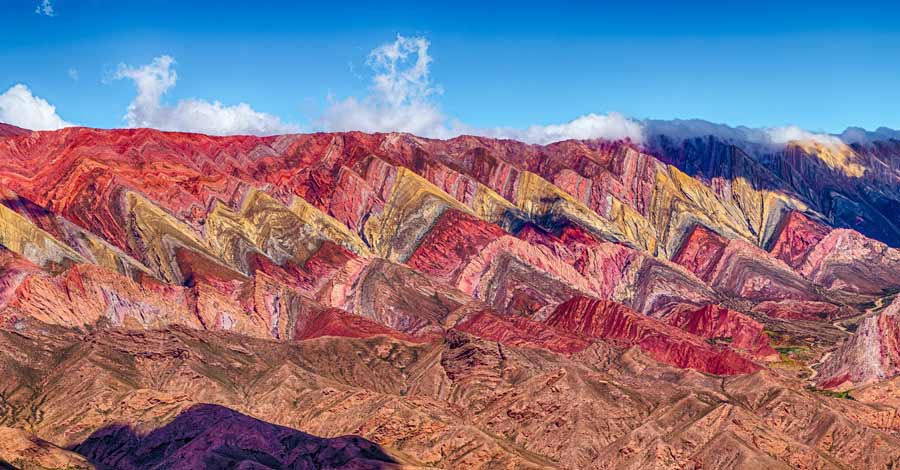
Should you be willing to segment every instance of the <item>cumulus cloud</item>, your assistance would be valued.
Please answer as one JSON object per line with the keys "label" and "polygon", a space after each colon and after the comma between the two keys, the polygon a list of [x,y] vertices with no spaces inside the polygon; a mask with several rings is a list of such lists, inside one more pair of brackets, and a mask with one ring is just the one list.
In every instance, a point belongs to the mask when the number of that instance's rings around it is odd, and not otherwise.
{"label": "cumulus cloud", "polygon": [[33,130],[53,130],[74,125],[60,118],[56,112],[56,108],[44,99],[33,95],[29,88],[22,84],[16,84],[0,95],[0,121],[20,127]]}
{"label": "cumulus cloud", "polygon": [[431,81],[430,66],[433,60],[429,52],[430,41],[422,37],[405,37],[399,34],[394,41],[378,46],[369,53],[367,63],[372,72],[370,94],[362,99],[351,97],[332,103],[316,124],[320,129],[335,131],[358,130],[368,132],[383,132],[400,131],[427,137],[444,138],[467,134],[513,139],[527,142],[544,144],[567,139],[591,139],[596,138],[641,140],[642,136],[640,124],[617,113],[601,115],[591,113],[562,124],[534,125],[525,129],[507,128],[481,128],[468,125],[458,120],[448,118],[441,110],[435,99],[443,90]]}
{"label": "cumulus cloud", "polygon": [[55,16],[54,8],[50,0],[43,0],[39,2],[35,10],[35,14],[51,17]]}
{"label": "cumulus cloud", "polygon": [[116,79],[129,79],[133,81],[137,90],[137,95],[130,104],[124,119],[129,127],[149,127],[163,130],[204,133],[215,135],[253,134],[262,135],[295,132],[299,130],[298,126],[284,123],[276,116],[254,110],[251,106],[245,103],[229,106],[216,101],[211,102],[194,98],[179,101],[173,106],[162,103],[162,98],[176,84],[177,74],[173,67],[176,61],[170,56],[165,55],[154,58],[149,64],[137,67],[121,64],[112,78]]}
{"label": "cumulus cloud", "polygon": [[430,42],[422,37],[406,37],[398,35],[394,42],[378,46],[369,53],[367,63],[373,74],[370,94],[362,99],[351,97],[332,103],[315,125],[325,130],[338,131],[357,130],[367,132],[383,132],[394,131],[407,132],[422,136],[443,138],[453,134],[447,125],[447,120],[431,97],[440,93],[440,89],[430,81],[430,66],[432,59],[428,52]]}

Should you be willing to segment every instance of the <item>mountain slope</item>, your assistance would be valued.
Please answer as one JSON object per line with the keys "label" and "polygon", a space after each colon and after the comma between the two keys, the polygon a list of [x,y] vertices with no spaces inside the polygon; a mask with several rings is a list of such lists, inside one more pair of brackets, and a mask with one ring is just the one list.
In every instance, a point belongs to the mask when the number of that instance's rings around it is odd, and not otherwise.
{"label": "mountain slope", "polygon": [[[812,142],[792,142],[779,149],[717,139],[652,138],[647,142],[566,141],[544,146],[469,136],[437,141],[404,134],[324,133],[303,135],[215,137],[141,129],[109,130],[69,128],[50,132],[4,131],[0,145],[0,372],[10,380],[0,387],[0,422],[65,446],[78,444],[96,465],[165,465],[203,440],[223,445],[184,453],[184,462],[251,462],[272,467],[297,461],[300,446],[311,463],[332,444],[295,439],[284,426],[324,437],[357,434],[383,448],[385,458],[405,465],[453,468],[705,467],[880,467],[900,462],[896,403],[884,397],[855,403],[819,389],[879,386],[900,373],[892,363],[893,297],[900,288],[895,173],[881,165],[899,158],[900,148],[889,142],[831,149]],[[136,434],[98,434],[103,442],[143,449],[154,435],[174,446],[143,463],[105,454],[84,439],[117,422],[132,425]],[[171,430],[201,428],[174,417],[200,402],[235,410],[207,409],[211,416],[229,415],[200,437]],[[249,447],[233,447],[243,434]]]}

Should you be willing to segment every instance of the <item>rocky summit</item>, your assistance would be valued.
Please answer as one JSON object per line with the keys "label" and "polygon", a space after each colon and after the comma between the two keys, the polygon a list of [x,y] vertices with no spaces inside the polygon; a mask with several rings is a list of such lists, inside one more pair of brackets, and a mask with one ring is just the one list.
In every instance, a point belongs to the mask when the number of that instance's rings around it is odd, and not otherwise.
{"label": "rocky summit", "polygon": [[900,141],[888,139],[849,144],[803,140],[764,146],[735,138],[653,135],[642,141],[570,140],[543,146],[471,136],[438,141],[405,134],[331,133],[219,137],[145,129],[103,130],[76,127],[38,132],[0,124],[0,469],[192,469],[196,468],[397,469],[403,468],[564,469],[899,468],[900,453]]}

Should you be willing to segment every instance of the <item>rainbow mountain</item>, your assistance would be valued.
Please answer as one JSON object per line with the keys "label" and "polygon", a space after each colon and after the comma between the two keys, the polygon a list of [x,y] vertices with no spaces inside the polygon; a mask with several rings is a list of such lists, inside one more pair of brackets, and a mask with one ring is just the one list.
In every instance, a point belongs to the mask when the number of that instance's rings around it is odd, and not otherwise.
{"label": "rainbow mountain", "polygon": [[885,468],[900,465],[900,143],[888,137],[855,142],[800,140],[764,146],[736,136],[653,134],[643,141],[565,141],[543,146],[471,136],[438,141],[407,134],[331,133],[218,137],[143,129],[111,130],[72,128],[39,133],[0,124],[0,377],[0,431],[14,444],[0,445],[0,462],[37,462],[47,469],[66,459],[78,468],[372,468]]}

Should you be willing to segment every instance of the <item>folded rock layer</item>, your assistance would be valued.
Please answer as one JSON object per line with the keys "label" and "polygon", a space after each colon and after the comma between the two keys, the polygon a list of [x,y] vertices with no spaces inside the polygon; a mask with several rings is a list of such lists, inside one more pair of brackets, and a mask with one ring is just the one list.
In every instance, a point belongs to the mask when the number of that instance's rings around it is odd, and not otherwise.
{"label": "folded rock layer", "polygon": [[65,458],[75,468],[881,468],[900,465],[900,421],[891,391],[899,377],[897,294],[900,290],[900,148],[895,141],[836,147],[798,140],[778,148],[737,141],[649,136],[643,145],[628,141],[566,141],[543,146],[471,136],[436,141],[407,134],[321,133],[303,135],[218,137],[144,129],[108,130],[72,128],[40,133],[0,124],[0,378],[0,428],[15,445],[0,446],[0,464],[56,466]]}

